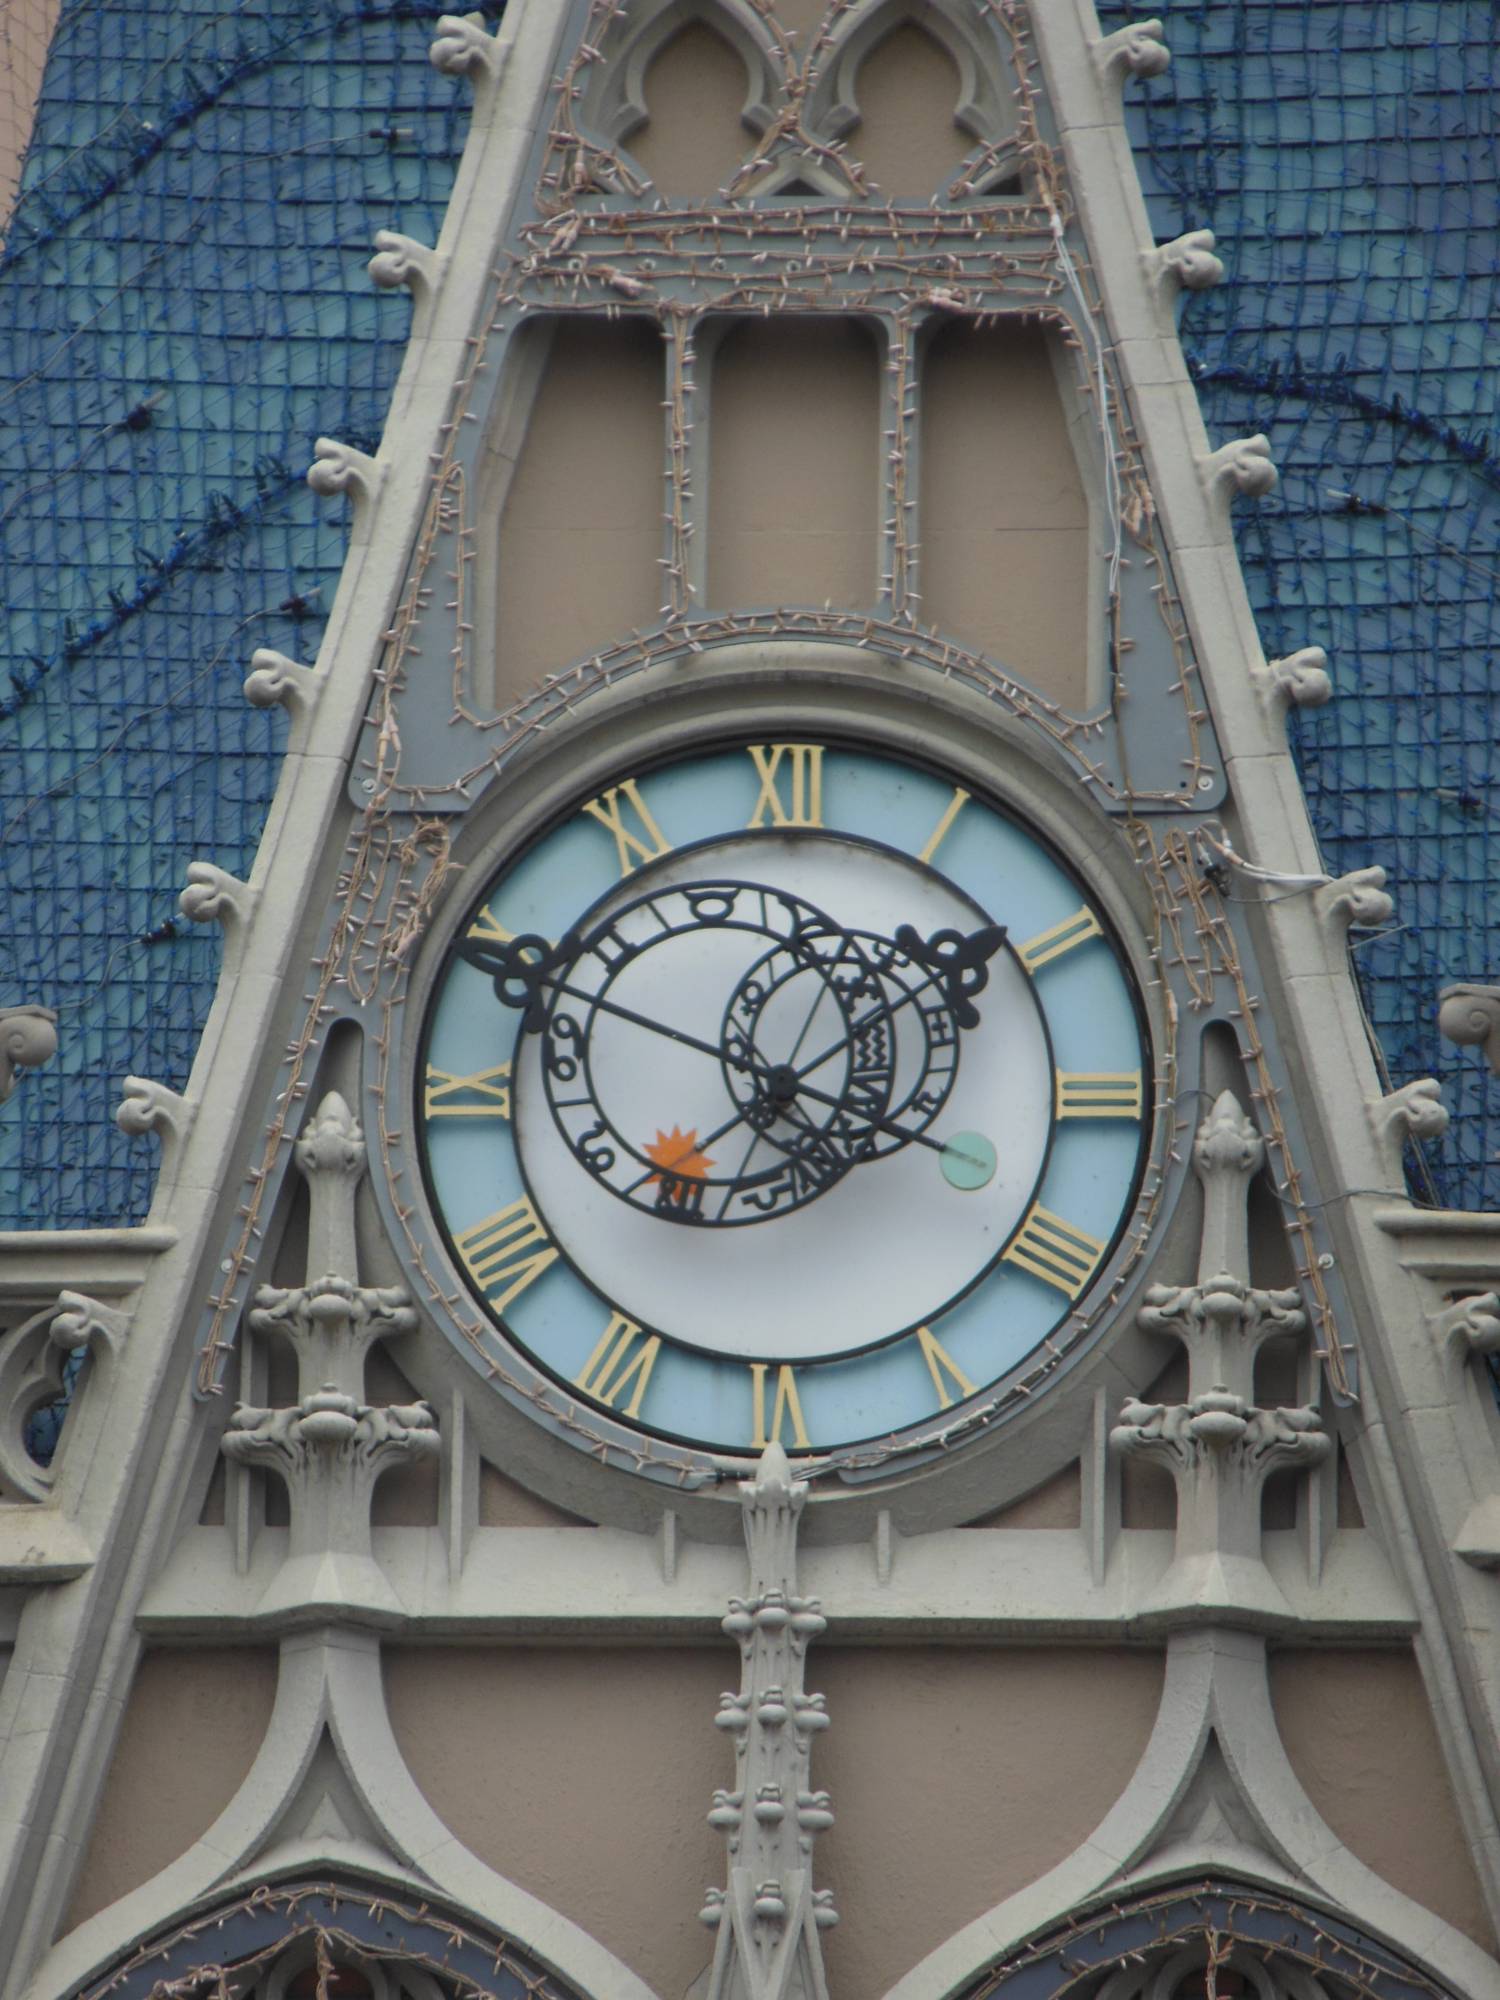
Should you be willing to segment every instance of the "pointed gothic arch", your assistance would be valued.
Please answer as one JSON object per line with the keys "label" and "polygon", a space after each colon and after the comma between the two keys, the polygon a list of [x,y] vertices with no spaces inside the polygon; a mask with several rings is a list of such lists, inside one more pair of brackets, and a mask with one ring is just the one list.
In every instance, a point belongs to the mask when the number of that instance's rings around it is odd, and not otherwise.
{"label": "pointed gothic arch", "polygon": [[163,1992],[231,1994],[235,2000],[299,2000],[303,1994],[366,2000],[469,2000],[585,2000],[585,1993],[515,1941],[463,1912],[368,1876],[331,1870],[254,1884],[168,1921],[73,1989],[80,2000],[146,2000]]}
{"label": "pointed gothic arch", "polygon": [[999,45],[968,11],[939,0],[874,0],[874,4],[851,10],[836,30],[813,91],[807,122],[827,142],[844,142],[852,158],[858,156],[858,129],[861,121],[860,76],[865,64],[895,34],[915,28],[949,57],[957,73],[958,89],[951,116],[955,128],[989,155],[1016,136],[1016,120],[1006,62]]}
{"label": "pointed gothic arch", "polygon": [[735,52],[744,65],[746,90],[738,116],[746,132],[758,138],[770,127],[783,83],[774,45],[758,15],[741,0],[648,0],[632,9],[604,50],[604,60],[595,65],[581,110],[581,122],[612,147],[626,146],[651,117],[645,81],[652,65],[678,38],[696,29],[706,29]]}
{"label": "pointed gothic arch", "polygon": [[1248,1879],[1211,1875],[1184,1877],[1131,1897],[1085,1905],[1007,1954],[958,1991],[958,2000],[1130,2000],[1196,2000],[1196,1994],[1252,2000],[1434,2000],[1453,1991],[1427,1969],[1371,1932],[1302,1898]]}

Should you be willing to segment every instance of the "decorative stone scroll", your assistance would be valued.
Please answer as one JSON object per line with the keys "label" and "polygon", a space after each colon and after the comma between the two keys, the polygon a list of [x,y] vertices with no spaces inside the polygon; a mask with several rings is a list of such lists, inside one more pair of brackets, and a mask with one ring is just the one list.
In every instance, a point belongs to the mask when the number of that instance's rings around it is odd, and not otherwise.
{"label": "decorative stone scroll", "polygon": [[0,1104],[9,1098],[15,1086],[17,1069],[41,1066],[55,1054],[58,1044],[55,1011],[41,1006],[24,1005],[0,1008]]}
{"label": "decorative stone scroll", "polygon": [[438,1454],[440,1441],[433,1412],[425,1402],[374,1408],[363,1402],[364,1362],[374,1342],[413,1330],[417,1319],[403,1289],[359,1284],[354,1223],[354,1191],[366,1164],[363,1135],[344,1099],[332,1092],[323,1100],[296,1146],[296,1161],[311,1191],[306,1284],[292,1289],[261,1287],[248,1318],[252,1332],[285,1335],[298,1357],[298,1402],[286,1408],[237,1405],[221,1444],[226,1457],[240,1466],[262,1466],[282,1480],[291,1496],[288,1557],[261,1610],[290,1612],[312,1606],[378,1621],[400,1609],[371,1552],[370,1505],[376,1480],[393,1466]]}
{"label": "decorative stone scroll", "polygon": [[1234,1096],[1226,1091],[1215,1102],[1197,1135],[1193,1161],[1205,1194],[1198,1282],[1190,1286],[1152,1286],[1137,1317],[1143,1328],[1179,1338],[1188,1353],[1188,1400],[1168,1407],[1127,1399],[1109,1441],[1116,1452],[1163,1461],[1177,1483],[1178,1521],[1173,1565],[1147,1609],[1256,1624],[1286,1613],[1285,1602],[1261,1560],[1260,1498],[1266,1478],[1281,1467],[1312,1468],[1332,1449],[1315,1405],[1261,1409],[1253,1402],[1255,1357],[1266,1339],[1306,1334],[1306,1318],[1296,1291],[1257,1288],[1248,1281],[1248,1184],[1264,1160],[1264,1142]]}
{"label": "decorative stone scroll", "polygon": [[732,1600],[722,1628],[739,1643],[742,1659],[741,1689],[722,1696],[715,1723],[733,1739],[736,1765],[734,1787],[715,1792],[708,1821],[726,1835],[729,1854],[729,1888],[708,1890],[700,1919],[718,1933],[704,2000],[827,2000],[819,1933],[837,1922],[830,1891],[812,1889],[811,1857],[816,1835],[834,1823],[828,1794],[810,1789],[811,1746],[829,1721],[823,1696],[804,1692],[805,1650],[827,1626],[816,1601],[797,1595],[795,1572],[797,1525],[807,1494],[806,1482],[795,1481],[783,1447],[773,1442],[764,1452],[754,1481],[740,1484],[750,1571],[750,1597]]}
{"label": "decorative stone scroll", "polygon": [[1443,988],[1439,994],[1438,1029],[1445,1038],[1461,1046],[1478,1046],[1493,1076],[1500,1077],[1500,986],[1463,982]]}

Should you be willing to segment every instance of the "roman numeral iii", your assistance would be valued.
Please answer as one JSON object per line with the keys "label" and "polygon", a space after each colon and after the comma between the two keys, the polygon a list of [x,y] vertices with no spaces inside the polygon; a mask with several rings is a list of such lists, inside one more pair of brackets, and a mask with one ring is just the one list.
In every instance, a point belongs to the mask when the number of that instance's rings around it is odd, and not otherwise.
{"label": "roman numeral iii", "polygon": [[1074,1299],[1084,1290],[1105,1251],[1105,1244],[1037,1204],[1029,1213],[1003,1257]]}
{"label": "roman numeral iii", "polygon": [[823,747],[819,745],[782,743],[746,746],[761,785],[747,828],[776,827],[822,827],[821,794]]}
{"label": "roman numeral iii", "polygon": [[1058,1119],[1077,1118],[1120,1118],[1139,1120],[1143,1113],[1143,1079],[1140,1071],[1113,1073],[1070,1073],[1057,1071],[1055,1082],[1055,1114]]}
{"label": "roman numeral iii", "polygon": [[528,1198],[524,1197],[455,1237],[455,1246],[468,1274],[498,1312],[502,1312],[557,1259],[558,1253]]}

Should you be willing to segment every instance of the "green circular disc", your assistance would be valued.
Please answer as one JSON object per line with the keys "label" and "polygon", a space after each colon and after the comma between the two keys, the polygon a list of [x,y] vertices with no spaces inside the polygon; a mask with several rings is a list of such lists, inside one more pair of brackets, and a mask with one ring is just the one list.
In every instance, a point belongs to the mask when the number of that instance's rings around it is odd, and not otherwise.
{"label": "green circular disc", "polygon": [[997,1156],[995,1146],[982,1135],[971,1132],[960,1132],[946,1141],[940,1159],[941,1170],[946,1180],[954,1187],[962,1191],[975,1191],[987,1185],[997,1171]]}

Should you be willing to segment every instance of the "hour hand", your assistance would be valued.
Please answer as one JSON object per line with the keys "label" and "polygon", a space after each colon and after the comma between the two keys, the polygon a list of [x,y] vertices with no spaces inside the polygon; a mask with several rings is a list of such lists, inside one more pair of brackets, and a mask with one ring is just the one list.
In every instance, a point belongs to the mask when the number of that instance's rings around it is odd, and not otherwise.
{"label": "hour hand", "polygon": [[523,1011],[522,1029],[539,1033],[546,1021],[545,987],[558,971],[576,955],[580,944],[576,934],[570,933],[555,944],[538,934],[521,934],[503,943],[482,939],[467,938],[457,947],[459,957],[491,977],[495,994],[502,1004]]}
{"label": "hour hand", "polygon": [[979,1025],[980,1017],[971,997],[984,990],[989,978],[989,962],[1007,941],[1007,930],[1004,925],[986,924],[967,934],[951,928],[938,930],[924,941],[912,925],[902,925],[894,935],[894,944],[911,959],[927,968],[937,980],[960,1027],[970,1029]]}

